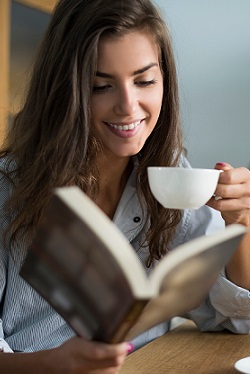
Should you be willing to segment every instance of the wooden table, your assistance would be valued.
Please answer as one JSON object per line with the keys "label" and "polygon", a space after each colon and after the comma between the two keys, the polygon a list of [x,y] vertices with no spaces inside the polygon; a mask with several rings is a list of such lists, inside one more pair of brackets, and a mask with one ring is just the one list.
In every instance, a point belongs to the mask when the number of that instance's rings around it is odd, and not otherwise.
{"label": "wooden table", "polygon": [[181,373],[186,374],[235,374],[239,372],[234,369],[234,364],[237,360],[250,355],[250,335],[237,335],[227,332],[209,332],[203,333],[198,330],[193,323],[188,321],[174,330],[159,338],[131,354],[127,358],[123,367],[120,372],[122,374],[177,374]]}

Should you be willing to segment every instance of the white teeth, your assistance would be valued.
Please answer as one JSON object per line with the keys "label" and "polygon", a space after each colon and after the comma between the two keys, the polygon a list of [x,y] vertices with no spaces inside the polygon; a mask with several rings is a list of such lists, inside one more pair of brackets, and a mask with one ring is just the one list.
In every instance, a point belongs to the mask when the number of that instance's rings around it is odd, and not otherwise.
{"label": "white teeth", "polygon": [[128,125],[117,125],[109,123],[106,123],[110,126],[116,129],[123,131],[133,130],[135,128],[139,125],[141,121],[139,119],[139,121],[132,123]]}

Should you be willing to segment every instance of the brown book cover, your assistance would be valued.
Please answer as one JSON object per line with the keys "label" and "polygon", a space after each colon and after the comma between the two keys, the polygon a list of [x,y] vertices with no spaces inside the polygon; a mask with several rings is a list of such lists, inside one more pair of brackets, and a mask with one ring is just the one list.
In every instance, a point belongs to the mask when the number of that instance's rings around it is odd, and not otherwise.
{"label": "brown book cover", "polygon": [[242,225],[230,225],[220,232],[210,236],[198,238],[180,246],[166,255],[159,263],[148,278],[138,257],[126,239],[109,218],[77,187],[63,187],[56,190],[50,202],[36,236],[29,250],[20,274],[64,318],[79,336],[83,336],[89,339],[107,342],[118,342],[131,339],[153,326],[170,318],[184,313],[198,306],[235,250],[246,230]]}

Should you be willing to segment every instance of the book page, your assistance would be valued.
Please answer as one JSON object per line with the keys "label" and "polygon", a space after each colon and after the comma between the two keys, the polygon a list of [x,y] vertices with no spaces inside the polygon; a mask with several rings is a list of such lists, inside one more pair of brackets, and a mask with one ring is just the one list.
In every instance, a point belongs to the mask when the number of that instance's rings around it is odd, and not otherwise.
{"label": "book page", "polygon": [[197,253],[190,255],[184,253],[185,247],[187,251],[190,245],[185,245],[168,254],[159,265],[161,268],[157,275],[157,267],[152,277],[154,281],[161,279],[160,288],[156,296],[152,298],[143,311],[137,322],[131,329],[125,339],[131,339],[150,328],[175,316],[181,316],[185,313],[198,307],[208,294],[210,289],[216,280],[220,272],[236,249],[245,231],[244,227],[236,227],[230,226],[223,234],[219,233],[213,238],[205,237],[189,243],[194,246],[203,243],[204,247],[198,248]]}

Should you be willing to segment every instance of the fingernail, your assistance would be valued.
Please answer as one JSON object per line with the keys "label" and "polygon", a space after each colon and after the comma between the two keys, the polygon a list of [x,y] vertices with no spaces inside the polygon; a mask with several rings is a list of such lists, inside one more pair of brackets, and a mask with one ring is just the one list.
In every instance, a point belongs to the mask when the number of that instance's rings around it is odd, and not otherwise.
{"label": "fingernail", "polygon": [[134,347],[132,343],[127,343],[127,352],[130,353],[134,350]]}
{"label": "fingernail", "polygon": [[215,201],[222,200],[222,197],[220,196],[214,195],[214,199],[217,200]]}
{"label": "fingernail", "polygon": [[227,164],[223,162],[217,162],[216,165],[223,166],[227,166]]}

